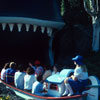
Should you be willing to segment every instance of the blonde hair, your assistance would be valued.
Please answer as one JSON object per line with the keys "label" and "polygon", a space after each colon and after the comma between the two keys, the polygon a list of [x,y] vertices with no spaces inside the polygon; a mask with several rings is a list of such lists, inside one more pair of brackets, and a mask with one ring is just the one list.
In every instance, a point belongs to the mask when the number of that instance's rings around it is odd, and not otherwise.
{"label": "blonde hair", "polygon": [[15,68],[16,67],[16,63],[14,62],[10,62],[9,68],[10,67],[11,68]]}
{"label": "blonde hair", "polygon": [[86,66],[87,65],[81,65],[80,67],[82,68],[83,72],[87,72],[88,70]]}

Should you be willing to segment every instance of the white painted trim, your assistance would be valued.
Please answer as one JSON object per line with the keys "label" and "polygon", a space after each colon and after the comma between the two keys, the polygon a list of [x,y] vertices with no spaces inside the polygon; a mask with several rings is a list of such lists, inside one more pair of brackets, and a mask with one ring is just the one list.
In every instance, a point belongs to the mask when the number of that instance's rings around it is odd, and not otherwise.
{"label": "white painted trim", "polygon": [[17,17],[4,17],[6,16],[2,17],[4,16],[0,17],[0,23],[9,23],[7,24],[12,23],[16,23],[25,24],[29,24],[41,26],[48,27],[55,28],[59,30],[66,24],[64,22],[60,22],[54,21],[44,20],[33,18]]}

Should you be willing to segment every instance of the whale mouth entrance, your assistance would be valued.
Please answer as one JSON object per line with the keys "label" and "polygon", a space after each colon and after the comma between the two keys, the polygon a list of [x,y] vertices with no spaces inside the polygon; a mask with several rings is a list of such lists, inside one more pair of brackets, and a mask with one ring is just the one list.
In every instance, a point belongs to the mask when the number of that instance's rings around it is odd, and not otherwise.
{"label": "whale mouth entrance", "polygon": [[17,61],[22,63],[23,62],[27,62],[31,60],[35,60],[38,59],[45,64],[49,63],[49,60],[51,60],[49,56],[49,41],[51,36],[53,36],[53,32],[54,34],[55,30],[59,30],[66,24],[63,22],[55,21],[43,20],[34,18],[18,17],[9,17],[1,16],[0,19],[0,44],[1,48],[0,53],[0,61],[1,63],[11,61]]}
{"label": "whale mouth entrance", "polygon": [[30,61],[34,61],[34,60],[38,59],[44,63],[45,63],[46,59],[47,61],[48,55],[48,47],[49,37],[46,32],[46,30],[42,35],[40,27],[35,31],[37,32],[33,32],[32,26],[31,28],[30,26],[30,30],[26,31],[25,29],[25,25],[23,26],[22,27],[20,32],[18,32],[18,28],[16,24],[11,32],[9,29],[9,25],[7,25],[5,30],[3,30],[2,25],[1,23],[0,25],[0,62],[3,63],[7,62],[12,61],[12,60],[17,62],[20,63],[26,63]]}

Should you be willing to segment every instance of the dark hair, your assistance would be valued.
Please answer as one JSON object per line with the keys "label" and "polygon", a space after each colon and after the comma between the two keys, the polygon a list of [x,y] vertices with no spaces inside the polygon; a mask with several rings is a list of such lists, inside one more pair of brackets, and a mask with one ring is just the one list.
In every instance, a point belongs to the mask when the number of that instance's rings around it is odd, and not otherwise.
{"label": "dark hair", "polygon": [[29,67],[26,69],[26,73],[30,75],[33,74],[34,74],[34,69],[31,67]]}
{"label": "dark hair", "polygon": [[22,72],[23,72],[24,68],[22,64],[21,64],[19,65],[18,65],[17,69]]}
{"label": "dark hair", "polygon": [[43,67],[47,70],[53,69],[52,68],[50,64],[49,64],[48,64]]}
{"label": "dark hair", "polygon": [[52,70],[55,66],[57,70],[59,72],[61,67],[59,66],[61,65],[55,64],[54,64],[52,68]]}
{"label": "dark hair", "polygon": [[58,65],[57,64],[54,64],[53,68],[54,67],[58,68]]}
{"label": "dark hair", "polygon": [[5,69],[9,68],[9,63],[5,63],[4,68]]}
{"label": "dark hair", "polygon": [[42,75],[38,75],[40,76],[37,76],[37,81],[42,82]]}

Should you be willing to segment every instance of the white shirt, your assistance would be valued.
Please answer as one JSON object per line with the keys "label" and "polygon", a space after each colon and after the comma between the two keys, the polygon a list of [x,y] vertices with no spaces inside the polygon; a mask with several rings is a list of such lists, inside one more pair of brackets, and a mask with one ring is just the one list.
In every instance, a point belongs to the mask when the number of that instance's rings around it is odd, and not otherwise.
{"label": "white shirt", "polygon": [[43,89],[43,84],[37,81],[36,80],[33,84],[32,89],[32,94],[41,95],[43,94],[41,93]]}
{"label": "white shirt", "polygon": [[14,79],[15,86],[20,89],[24,89],[24,77],[26,73],[25,72],[21,72],[17,71],[19,72],[15,72]]}
{"label": "white shirt", "polygon": [[26,74],[24,77],[24,89],[31,90],[32,88],[33,83],[37,80],[36,79],[34,75],[30,75]]}
{"label": "white shirt", "polygon": [[76,76],[79,80],[83,80],[88,79],[88,72],[83,72],[81,67],[76,67],[78,68],[75,68],[74,72],[74,76]]}
{"label": "white shirt", "polygon": [[1,71],[1,79],[4,80],[5,80],[5,73],[6,69],[3,68]]}

